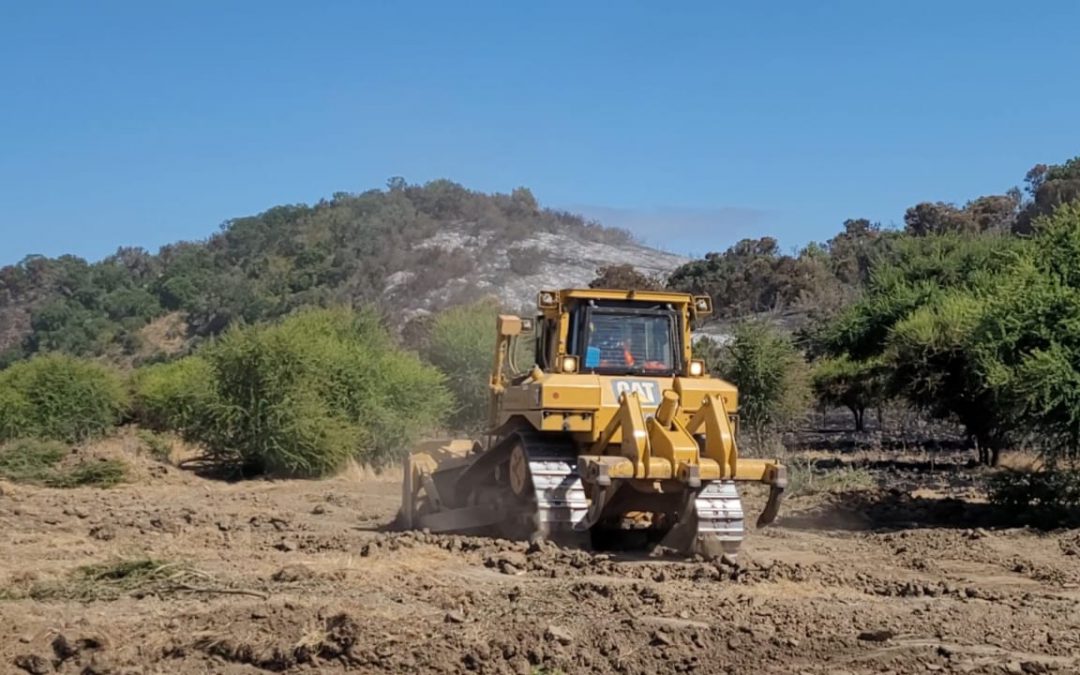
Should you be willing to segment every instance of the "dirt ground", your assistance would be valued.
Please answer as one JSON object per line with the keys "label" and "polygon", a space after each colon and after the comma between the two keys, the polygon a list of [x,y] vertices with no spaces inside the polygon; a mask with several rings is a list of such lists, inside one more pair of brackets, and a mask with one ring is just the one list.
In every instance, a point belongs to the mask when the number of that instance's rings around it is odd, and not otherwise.
{"label": "dirt ground", "polygon": [[[978,501],[970,476],[958,465],[884,462],[872,469],[883,487],[790,499],[778,526],[750,532],[738,564],[586,552],[467,537],[385,532],[399,501],[397,477],[355,473],[328,481],[220,482],[145,460],[136,482],[111,489],[56,490],[0,483],[0,673],[480,672],[485,673],[928,673],[1080,673],[1080,530],[1041,531],[1015,526]],[[746,499],[749,512],[761,508],[763,495],[752,490]]]}

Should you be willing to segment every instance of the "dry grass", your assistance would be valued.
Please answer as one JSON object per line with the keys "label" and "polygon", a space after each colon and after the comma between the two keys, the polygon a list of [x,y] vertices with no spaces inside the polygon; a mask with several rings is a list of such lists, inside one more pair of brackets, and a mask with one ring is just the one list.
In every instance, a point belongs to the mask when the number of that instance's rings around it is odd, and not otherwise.
{"label": "dry grass", "polygon": [[143,359],[158,355],[173,356],[183,352],[187,345],[187,334],[188,330],[185,313],[177,311],[166,314],[153,320],[139,331],[140,348],[136,358]]}
{"label": "dry grass", "polygon": [[1035,452],[1028,450],[1017,450],[1002,453],[999,466],[1001,468],[1024,472],[1034,472],[1043,470],[1045,466],[1043,459]]}
{"label": "dry grass", "polygon": [[178,564],[147,558],[142,559],[120,560],[108,563],[80,566],[63,578],[43,581],[28,579],[15,580],[8,588],[0,590],[0,599],[12,600],[28,598],[39,601],[75,600],[85,602],[100,600],[114,600],[122,596],[149,589],[186,571]]}
{"label": "dry grass", "polygon": [[29,577],[13,579],[8,587],[0,589],[0,600],[71,601],[87,602],[116,600],[125,596],[140,598],[151,595],[159,596],[182,593],[251,595],[265,599],[266,595],[261,592],[208,584],[211,580],[210,576],[185,563],[147,558],[114,560],[110,562],[80,566],[62,578],[42,581]]}
{"label": "dry grass", "polygon": [[787,491],[791,497],[828,493],[832,494],[870,490],[877,486],[877,480],[871,471],[859,466],[850,464],[828,469],[819,468],[816,459],[792,458],[787,463],[789,485]]}
{"label": "dry grass", "polygon": [[20,439],[0,447],[0,477],[16,482],[44,485],[49,487],[68,488],[85,486],[111,487],[125,480],[127,469],[125,463],[118,459],[85,457],[79,453],[71,453],[65,445],[56,442],[31,439]]}

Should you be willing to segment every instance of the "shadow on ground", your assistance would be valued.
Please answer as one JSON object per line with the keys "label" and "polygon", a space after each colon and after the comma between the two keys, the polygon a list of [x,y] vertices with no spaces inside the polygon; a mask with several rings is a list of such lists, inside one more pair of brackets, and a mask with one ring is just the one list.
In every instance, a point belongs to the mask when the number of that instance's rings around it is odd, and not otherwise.
{"label": "shadow on ground", "polygon": [[981,502],[949,497],[940,498],[915,496],[905,490],[887,490],[846,493],[832,496],[824,503],[810,510],[781,517],[778,524],[784,528],[810,530],[894,530],[928,528],[974,528],[997,529],[1024,527],[1048,530],[1065,527],[1071,528],[1080,527],[1080,509],[1032,509],[1018,510]]}

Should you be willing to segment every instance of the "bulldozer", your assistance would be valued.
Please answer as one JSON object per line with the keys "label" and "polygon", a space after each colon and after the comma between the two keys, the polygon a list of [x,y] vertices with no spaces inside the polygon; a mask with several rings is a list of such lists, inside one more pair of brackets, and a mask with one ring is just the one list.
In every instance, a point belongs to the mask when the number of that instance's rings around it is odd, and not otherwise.
{"label": "bulldozer", "polygon": [[769,498],[756,523],[760,528],[776,519],[787,481],[786,470],[778,461],[740,457],[736,443],[738,395],[735,385],[709,375],[705,363],[692,356],[692,326],[713,312],[711,297],[649,290],[589,289],[540,290],[535,318],[499,314],[495,328],[497,339],[490,379],[490,409],[488,429],[479,440],[439,440],[424,442],[405,460],[400,526],[406,529],[483,534],[513,539],[548,540],[560,545],[614,549],[663,546],[687,555],[735,556],[744,537],[744,516],[737,483],[751,481],[769,485]]}

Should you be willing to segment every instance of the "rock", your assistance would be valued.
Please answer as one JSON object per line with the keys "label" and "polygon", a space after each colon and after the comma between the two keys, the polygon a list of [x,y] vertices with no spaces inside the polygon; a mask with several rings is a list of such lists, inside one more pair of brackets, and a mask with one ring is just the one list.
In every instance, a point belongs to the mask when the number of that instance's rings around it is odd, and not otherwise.
{"label": "rock", "polygon": [[465,615],[461,611],[455,610],[447,612],[444,618],[445,622],[450,623],[461,624],[465,622]]}
{"label": "rock", "polygon": [[89,530],[89,536],[92,538],[103,541],[109,541],[115,538],[116,534],[114,529],[108,525],[100,525],[94,527]]}
{"label": "rock", "polygon": [[862,632],[857,635],[857,639],[861,641],[880,642],[884,642],[895,637],[895,632],[887,629],[881,629],[883,630],[867,631]]}
{"label": "rock", "polygon": [[151,519],[149,524],[153,527],[166,533],[175,534],[179,533],[181,530],[180,526],[175,522],[169,519],[163,518],[159,516]]}
{"label": "rock", "polygon": [[30,655],[23,655],[17,656],[14,660],[14,664],[20,669],[32,675],[45,675],[54,671],[50,662],[43,657],[32,654]]}
{"label": "rock", "polygon": [[663,631],[657,629],[652,636],[652,644],[663,646],[670,646],[674,644],[673,638]]}
{"label": "rock", "polygon": [[545,639],[556,641],[563,645],[570,645],[573,641],[573,636],[570,631],[563,627],[555,625],[551,625],[546,628],[545,635]]}
{"label": "rock", "polygon": [[498,564],[498,567],[501,573],[509,575],[514,575],[521,574],[522,570],[510,562],[502,559]]}
{"label": "rock", "polygon": [[1021,671],[1030,675],[1035,675],[1049,672],[1050,670],[1046,664],[1036,661],[1026,661],[1020,663]]}
{"label": "rock", "polygon": [[327,510],[325,506],[320,504],[321,505],[317,505],[313,508],[311,513],[315,515],[322,515],[327,513]]}
{"label": "rock", "polygon": [[273,546],[278,550],[284,552],[292,552],[296,550],[295,544],[286,540],[282,540]]}
{"label": "rock", "polygon": [[313,578],[315,574],[313,570],[305,565],[290,565],[280,569],[272,575],[271,580],[278,582],[295,582]]}
{"label": "rock", "polygon": [[58,660],[62,662],[72,658],[78,655],[79,650],[75,645],[71,644],[63,634],[58,634],[54,639],[51,644],[52,649]]}

